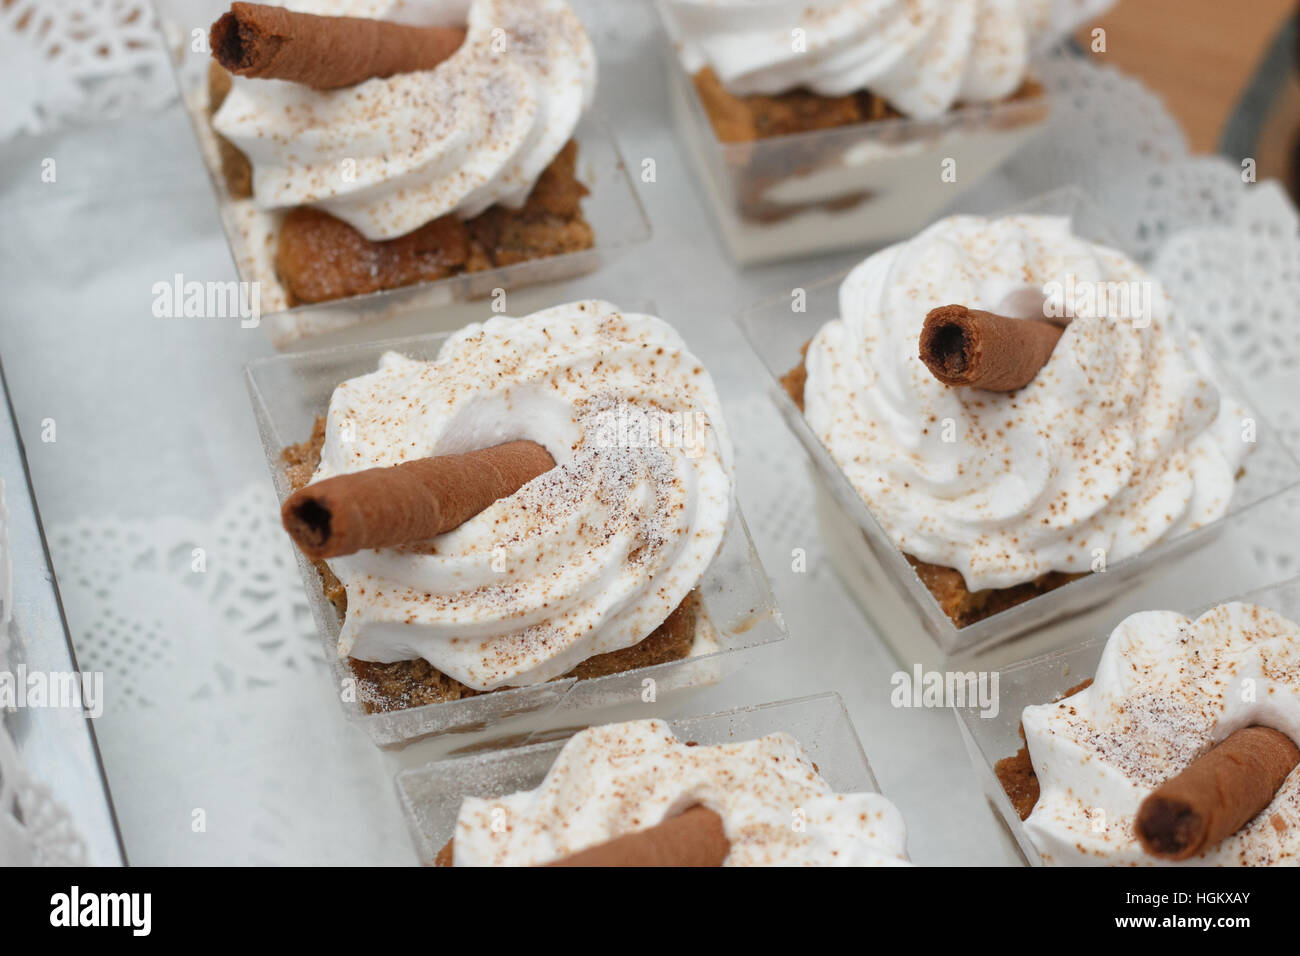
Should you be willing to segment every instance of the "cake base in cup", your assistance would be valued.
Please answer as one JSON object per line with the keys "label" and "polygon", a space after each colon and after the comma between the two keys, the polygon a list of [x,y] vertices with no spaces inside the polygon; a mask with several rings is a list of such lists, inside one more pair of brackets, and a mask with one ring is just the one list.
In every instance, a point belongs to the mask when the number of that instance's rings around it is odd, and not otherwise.
{"label": "cake base in cup", "polygon": [[[1051,108],[1049,95],[1031,84],[1001,102],[960,107],[934,120],[912,120],[895,114],[884,99],[864,93],[824,98],[803,89],[772,97],[734,97],[709,73],[688,73],[682,66],[676,46],[670,42],[663,47],[672,107],[679,137],[694,164],[726,247],[737,264],[745,265],[873,244],[907,235],[925,223],[1044,128]],[[916,172],[953,161],[962,167],[962,179],[937,191]]]}
{"label": "cake base in cup", "polygon": [[[770,137],[837,128],[862,123],[902,118],[902,114],[883,97],[865,90],[841,96],[824,96],[802,87],[776,95],[737,95],[728,91],[710,67],[705,67],[692,76],[692,83],[718,139],[725,143],[750,142]],[[1017,90],[999,102],[1007,103],[1034,99],[1043,95],[1041,84],[1027,78]],[[953,109],[961,109],[964,104],[956,104]]]}
{"label": "cake base in cup", "polygon": [[[1040,794],[1040,787],[1026,745],[1022,745],[1015,755],[1003,758],[995,764],[994,772],[1015,811],[1023,822],[1032,812]],[[1059,699],[1064,700],[1085,689],[1093,683],[1091,677],[1067,690]],[[1019,728],[1020,738],[1024,742],[1024,730],[1022,722]]]}
{"label": "cake base in cup", "polygon": [[[462,699],[495,692],[473,689],[438,670],[423,659],[382,663],[348,658],[348,665],[357,679],[358,699],[366,713],[385,713],[428,704]],[[690,656],[695,643],[702,609],[698,592],[693,589],[654,632],[635,645],[589,658],[558,678],[591,679],[682,659]],[[281,455],[289,488],[294,492],[309,483],[318,465],[325,438],[326,417],[317,416],[310,439],[283,449]],[[320,576],[325,594],[342,619],[348,605],[345,588],[324,561],[312,561]],[[511,689],[505,686],[493,690]]]}

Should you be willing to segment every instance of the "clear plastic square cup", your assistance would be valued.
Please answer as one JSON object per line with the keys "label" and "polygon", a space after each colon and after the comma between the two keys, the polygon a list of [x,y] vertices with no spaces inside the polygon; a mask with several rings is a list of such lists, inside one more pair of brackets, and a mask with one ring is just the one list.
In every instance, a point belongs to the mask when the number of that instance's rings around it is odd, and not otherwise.
{"label": "clear plastic square cup", "polygon": [[[885,533],[780,383],[780,378],[801,362],[801,349],[827,321],[839,317],[838,291],[847,272],[816,280],[745,309],[738,318],[742,331],[772,376],[768,390],[787,423],[808,452],[819,527],[831,564],[860,608],[903,663],[939,668],[948,663],[977,663],[987,667],[1018,660],[1068,643],[1094,631],[1107,603],[1123,593],[1174,571],[1179,559],[1199,549],[1262,502],[1296,485],[1297,463],[1274,430],[1251,407],[1257,423],[1256,445],[1247,459],[1226,515],[1213,523],[1162,542],[1101,572],[1087,575],[959,629],[943,611],[897,546]],[[1077,234],[1122,249],[1098,208],[1076,189],[1063,189],[1007,212],[1070,215]],[[1249,391],[1236,387],[1234,393],[1249,401]]]}
{"label": "clear plastic square cup", "polygon": [[676,32],[671,12],[661,0],[658,6],[665,36],[663,54],[676,130],[693,164],[714,219],[732,257],[740,264],[760,263],[885,242],[915,230],[1001,165],[1045,127],[1052,108],[1046,92],[1005,102],[960,107],[935,120],[884,119],[745,142],[720,141],[672,39]]}
{"label": "clear plastic square cup", "polygon": [[[743,663],[759,647],[784,638],[786,629],[742,515],[736,511],[714,560],[697,586],[704,608],[695,653],[683,659],[587,680],[566,679],[384,713],[366,713],[360,701],[342,700],[344,710],[378,745],[389,746],[433,735],[459,735],[443,747],[468,748],[534,731],[556,720],[572,720],[575,713],[594,713],[642,698],[651,687],[657,699],[677,691],[714,684]],[[419,360],[434,360],[449,333],[280,355],[251,362],[245,371],[260,435],[280,502],[290,494],[281,451],[310,437],[315,419],[326,413],[331,394],[342,381],[374,371],[383,353],[391,350]],[[324,593],[320,576],[310,562],[295,549],[299,567],[333,677],[340,687],[352,676],[348,663],[339,657],[336,645],[342,621]]]}
{"label": "clear plastic square cup", "polygon": [[208,111],[207,73],[211,60],[206,39],[209,26],[230,7],[228,0],[156,0],[160,24],[174,67],[182,102],[190,118],[201,156],[211,176],[220,217],[240,282],[258,283],[259,323],[267,328],[276,347],[285,348],[304,338],[322,336],[321,343],[335,344],[347,340],[349,331],[365,325],[367,338],[453,330],[467,321],[454,306],[500,294],[500,290],[517,290],[591,273],[622,249],[650,238],[650,225],[610,128],[590,113],[580,122],[574,136],[578,145],[578,178],[591,192],[582,202],[583,214],[593,230],[594,246],[583,250],[326,302],[290,305],[274,270],[274,237],[284,210],[265,212],[256,207],[254,200],[232,196],[221,171],[220,154]]}
{"label": "clear plastic square cup", "polygon": [[[997,716],[989,716],[984,708],[972,704],[953,708],[976,775],[991,808],[1026,865],[1039,866],[1043,864],[1018,815],[997,778],[994,766],[1002,759],[1014,756],[1024,744],[1018,732],[1025,707],[1049,703],[1062,697],[1069,689],[1093,677],[1111,631],[1121,620],[1113,615],[1108,624],[1086,639],[1065,648],[1023,661],[999,671]],[[1238,601],[1259,605],[1294,621],[1300,621],[1300,578],[1295,578],[1190,610],[1178,609],[1192,619],[1220,604]]]}
{"label": "clear plastic square cup", "polygon": [[[620,717],[620,721],[656,717],[667,719],[678,738],[707,746],[752,740],[775,732],[786,732],[798,740],[829,784],[839,793],[880,791],[842,700],[834,692],[804,698],[735,709],[708,715],[670,718],[651,705]],[[395,780],[399,798],[421,861],[428,865],[452,836],[460,806],[466,797],[491,798],[538,787],[569,736],[582,727],[573,727],[560,738],[542,740],[492,752],[455,757],[400,771]]]}

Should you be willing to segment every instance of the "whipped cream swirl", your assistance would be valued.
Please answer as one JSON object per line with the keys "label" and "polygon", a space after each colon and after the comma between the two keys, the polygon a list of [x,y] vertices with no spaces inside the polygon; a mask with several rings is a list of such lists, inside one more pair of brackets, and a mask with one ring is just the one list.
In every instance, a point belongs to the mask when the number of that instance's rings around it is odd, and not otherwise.
{"label": "whipped cream swirl", "polygon": [[1031,55],[1054,43],[1110,6],[1114,0],[664,0],[667,22],[685,68],[692,74],[709,65],[728,89],[738,95],[776,95],[803,86],[828,97],[868,90],[885,98],[904,115],[925,119],[941,116],[955,104],[997,101],[1015,93],[1026,77]]}
{"label": "whipped cream swirl", "polygon": [[[992,220],[960,215],[940,221],[909,241],[887,248],[855,267],[840,288],[841,317],[820,329],[807,352],[806,415],[810,425],[897,547],[923,561],[960,570],[970,590],[1010,587],[1050,571],[1087,572],[1102,558],[1108,566],[1226,514],[1237,474],[1251,446],[1243,432],[1246,409],[1226,393],[1202,341],[1179,323],[1160,284],[1125,255],[1073,235],[1066,217],[1020,216]],[[1053,304],[1074,311],[1048,362],[1025,388],[1009,394],[946,387],[931,375],[919,358],[919,335],[928,310],[954,303],[1020,318],[1044,318]]]}
{"label": "whipped cream swirl", "polygon": [[330,400],[322,459],[313,479],[528,438],[548,448],[557,466],[424,548],[369,550],[327,562],[347,590],[347,612],[339,640],[339,654],[380,663],[423,658],[454,679],[479,690],[539,683],[563,674],[589,657],[635,645],[656,629],[699,582],[726,532],[733,503],[732,454],[714,384],[674,329],[656,316],[621,313],[609,303],[586,301],[560,306],[522,318],[498,317],[454,333],[432,363],[386,352],[377,371],[339,384]]}
{"label": "whipped cream swirl", "polygon": [[[454,833],[455,865],[536,865],[551,862],[622,835],[653,826],[697,804],[719,813],[731,848],[725,866],[800,865],[839,866],[906,865],[905,830],[901,814],[887,799],[877,793],[839,794],[824,780],[796,739],[782,732],[750,741],[714,746],[689,746],[676,738],[667,722],[655,719],[589,728],[569,739],[538,788],[492,799],[467,798],[461,808]],[[502,833],[493,823],[503,809],[508,825]]]}
{"label": "whipped cream swirl", "polygon": [[[1275,612],[1250,604],[1229,602],[1192,621],[1174,612],[1156,611],[1133,614],[1110,635],[1091,687],[1055,703],[1026,707],[1022,718],[1028,750],[1040,785],[1040,797],[1024,826],[1046,864],[1069,865],[1170,864],[1145,854],[1132,828],[1140,803],[1160,785],[1235,731],[1251,725],[1269,726],[1300,742],[1300,627]],[[1179,865],[1300,865],[1300,768],[1289,775],[1269,805],[1241,829],[1211,849]]]}
{"label": "whipped cream swirl", "polygon": [[284,5],[298,12],[376,18],[429,26],[467,25],[466,41],[451,57],[433,69],[369,80],[350,88],[320,92],[293,82],[235,77],[231,91],[213,119],[214,128],[247,155],[253,167],[254,203],[265,210],[312,204],[347,222],[371,240],[393,239],[447,213],[469,218],[498,203],[514,208],[523,204],[540,174],[569,139],[595,94],[596,64],[594,51],[580,21],[565,0],[292,0]]}

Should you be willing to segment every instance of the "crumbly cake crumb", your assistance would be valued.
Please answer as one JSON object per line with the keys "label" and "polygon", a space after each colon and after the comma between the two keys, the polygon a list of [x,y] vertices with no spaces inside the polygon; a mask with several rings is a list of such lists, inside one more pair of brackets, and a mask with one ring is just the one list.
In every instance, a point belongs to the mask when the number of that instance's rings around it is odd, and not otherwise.
{"label": "crumbly cake crumb", "polygon": [[963,628],[1083,577],[1084,573],[1049,572],[1024,583],[1005,588],[992,588],[973,591],[969,590],[961,573],[953,568],[923,562],[911,555],[904,553],[907,559],[923,583],[956,627]]}
{"label": "crumbly cake crumb", "polygon": [[385,241],[371,241],[346,222],[310,206],[290,210],[280,228],[275,259],[276,272],[292,304],[320,302],[394,288],[588,249],[594,244],[594,232],[582,213],[580,202],[589,192],[576,175],[577,143],[570,140],[543,172],[522,208],[516,209],[494,206],[468,221],[450,213],[401,236]]}
{"label": "crumbly cake crumb", "polygon": [[[750,143],[773,137],[840,128],[859,124],[902,117],[883,97],[864,91],[837,97],[822,96],[802,88],[774,96],[737,96],[727,91],[711,68],[705,67],[691,79],[717,138],[724,143]],[[781,181],[807,175],[818,168],[839,163],[847,145],[842,137],[806,137],[773,149],[745,151],[733,172],[737,185],[736,201],[742,218],[762,224],[773,224],[805,212],[820,211],[830,214],[843,212],[871,199],[874,193],[866,189],[840,195],[832,199],[802,203],[779,203],[766,198],[771,187]],[[1042,93],[1040,85],[1028,79],[1007,101],[1032,99]],[[1012,127],[1029,119],[1025,117],[994,118],[989,121],[997,127]]]}
{"label": "crumbly cake crumb", "polygon": [[704,67],[693,77],[694,86],[720,140],[724,142],[745,142],[769,137],[849,125],[871,119],[882,119],[901,115],[882,98],[866,92],[834,97],[822,96],[805,89],[798,89],[773,96],[754,95],[738,96],[728,91],[711,67]]}
{"label": "crumbly cake crumb", "polygon": [[[230,194],[235,198],[250,198],[253,192],[251,163],[245,154],[214,129],[213,133],[217,143],[222,174]],[[232,76],[214,60],[209,66],[208,79],[208,113],[210,117],[217,112],[232,88]]]}
{"label": "crumbly cake crumb", "polygon": [[[711,67],[706,66],[693,76],[693,84],[719,140],[726,142],[748,142],[769,137],[827,129],[854,124],[902,117],[901,113],[882,97],[865,90],[842,96],[823,96],[802,87],[777,95],[735,95],[728,91]],[[1041,94],[1043,88],[1035,81],[1027,79],[1005,102],[1030,99]]]}
{"label": "crumbly cake crumb", "polygon": [[[1027,747],[1023,745],[1015,755],[999,760],[995,765],[995,775],[1021,820],[1027,819],[1037,802],[1040,794],[1040,788]],[[1094,681],[1090,678],[1070,688],[1062,695],[1061,700],[1070,697],[1089,687]],[[1019,728],[1020,738],[1024,740],[1024,731],[1022,723]]]}

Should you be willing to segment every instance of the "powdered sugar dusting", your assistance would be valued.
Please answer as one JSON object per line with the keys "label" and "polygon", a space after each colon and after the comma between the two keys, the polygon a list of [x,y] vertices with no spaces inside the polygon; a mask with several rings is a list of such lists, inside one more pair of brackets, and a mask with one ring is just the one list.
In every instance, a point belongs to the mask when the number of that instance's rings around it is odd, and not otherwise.
{"label": "powdered sugar dusting", "polygon": [[[1205,750],[1214,723],[1212,715],[1202,708],[1160,693],[1141,691],[1127,698],[1119,708],[1115,725],[1099,730],[1083,719],[1066,720],[1080,741],[1100,759],[1137,783],[1153,789],[1191,762]],[[1066,704],[1062,709],[1067,712],[1075,705]]]}
{"label": "powdered sugar dusting", "polygon": [[[1171,612],[1147,612],[1129,617],[1111,634],[1091,687],[1055,703],[1025,708],[1023,719],[1026,741],[1041,788],[1041,796],[1025,826],[1046,862],[1076,864],[1153,863],[1135,839],[1131,823],[1143,798],[1235,730],[1254,725],[1270,726],[1300,741],[1300,626],[1264,608],[1233,602],[1217,607],[1193,621]],[[1245,827],[1188,864],[1267,865],[1300,862],[1300,772],[1289,775],[1270,805]]]}

